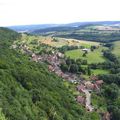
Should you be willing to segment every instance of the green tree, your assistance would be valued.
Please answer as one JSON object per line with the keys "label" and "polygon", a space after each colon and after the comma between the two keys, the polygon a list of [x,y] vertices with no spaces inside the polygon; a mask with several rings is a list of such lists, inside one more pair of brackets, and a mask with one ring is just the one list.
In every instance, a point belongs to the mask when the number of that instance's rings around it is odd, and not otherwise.
{"label": "green tree", "polygon": [[113,83],[110,85],[106,86],[104,92],[105,96],[111,99],[111,100],[119,98],[118,97],[119,93],[119,89],[117,85]]}
{"label": "green tree", "polygon": [[77,73],[79,68],[78,67],[76,64],[71,64],[70,67],[69,71],[73,73]]}

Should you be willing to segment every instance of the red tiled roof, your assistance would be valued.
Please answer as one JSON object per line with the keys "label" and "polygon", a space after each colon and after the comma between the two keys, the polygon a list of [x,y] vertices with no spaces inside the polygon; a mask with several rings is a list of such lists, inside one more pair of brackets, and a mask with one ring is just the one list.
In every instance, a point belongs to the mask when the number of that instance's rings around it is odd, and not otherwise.
{"label": "red tiled roof", "polygon": [[97,79],[96,84],[99,85],[103,84],[103,80],[98,80]]}
{"label": "red tiled roof", "polygon": [[81,84],[82,85],[78,85],[77,88],[78,91],[81,91],[85,89],[85,86]]}
{"label": "red tiled roof", "polygon": [[85,104],[85,98],[81,96],[77,96],[77,100],[76,98],[77,102],[78,102],[82,104]]}
{"label": "red tiled roof", "polygon": [[92,84],[86,84],[86,88],[90,89],[94,89],[94,84],[90,83]]}

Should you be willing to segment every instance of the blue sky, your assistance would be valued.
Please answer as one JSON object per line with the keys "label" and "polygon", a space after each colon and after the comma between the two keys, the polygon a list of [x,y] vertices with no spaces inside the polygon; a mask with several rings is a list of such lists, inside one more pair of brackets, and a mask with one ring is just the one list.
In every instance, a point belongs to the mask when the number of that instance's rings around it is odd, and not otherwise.
{"label": "blue sky", "polygon": [[56,23],[67,23],[85,21],[105,21],[120,20],[120,13],[119,15],[120,7],[120,0],[0,0],[0,26],[20,25],[31,24],[37,24]]}

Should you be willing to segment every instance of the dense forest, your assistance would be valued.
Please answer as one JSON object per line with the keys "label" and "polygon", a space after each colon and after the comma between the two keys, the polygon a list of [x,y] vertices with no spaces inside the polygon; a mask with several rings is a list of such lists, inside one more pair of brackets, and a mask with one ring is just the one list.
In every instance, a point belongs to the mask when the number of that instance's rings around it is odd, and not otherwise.
{"label": "dense forest", "polygon": [[29,57],[28,56],[14,50],[9,47],[12,45],[13,41],[17,39],[21,39],[21,35],[11,30],[4,28],[0,28],[0,120],[99,120],[99,118],[96,112],[90,113],[86,112],[86,111],[81,105],[77,104],[74,98],[70,92],[68,88],[66,88],[62,81],[63,80],[54,74],[49,72],[46,65],[42,63],[37,63],[30,61]]}

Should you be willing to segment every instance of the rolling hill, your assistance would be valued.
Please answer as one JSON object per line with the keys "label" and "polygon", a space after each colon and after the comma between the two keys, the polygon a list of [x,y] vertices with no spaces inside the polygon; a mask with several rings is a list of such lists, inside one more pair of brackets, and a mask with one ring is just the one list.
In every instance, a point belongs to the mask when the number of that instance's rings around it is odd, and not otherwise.
{"label": "rolling hill", "polygon": [[93,41],[102,42],[108,42],[119,41],[120,35],[120,22],[92,22],[90,23],[82,23],[84,24],[77,23],[69,24],[62,26],[53,27],[49,28],[38,29],[31,32],[29,33],[36,35],[40,35],[58,37],[67,38],[71,38],[81,40]]}

